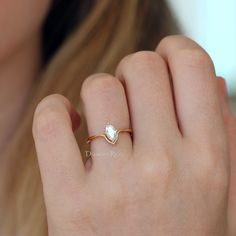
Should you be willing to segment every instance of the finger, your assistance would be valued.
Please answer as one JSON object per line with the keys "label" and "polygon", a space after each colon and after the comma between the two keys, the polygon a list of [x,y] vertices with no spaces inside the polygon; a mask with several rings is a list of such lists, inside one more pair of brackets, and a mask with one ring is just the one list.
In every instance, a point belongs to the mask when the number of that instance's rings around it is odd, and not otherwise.
{"label": "finger", "polygon": [[152,145],[156,147],[160,144],[159,147],[163,147],[162,143],[170,143],[170,140],[180,135],[177,124],[175,113],[173,100],[167,66],[164,60],[154,52],[148,51],[144,51],[142,52],[138,52],[124,58],[119,65],[116,72],[117,77],[124,82],[128,99],[131,117],[132,126],[135,131],[134,138],[134,148],[143,146],[146,147]]}
{"label": "finger", "polygon": [[42,100],[38,106],[35,112],[33,124],[33,133],[38,159],[43,185],[46,204],[49,211],[53,206],[61,208],[62,206],[61,201],[66,201],[66,197],[69,197],[77,186],[83,182],[85,175],[85,169],[77,143],[73,133],[73,128],[76,128],[79,124],[79,116],[78,114],[67,99],[60,95],[51,95]]}
{"label": "finger", "polygon": [[[121,83],[114,77],[110,75],[106,74],[97,74],[86,79],[82,87],[81,92],[81,96],[83,101],[85,114],[87,120],[88,130],[90,136],[96,135],[104,133],[104,130],[107,123],[109,123],[117,129],[131,128],[130,127],[129,113],[124,89]],[[117,143],[113,145],[109,143],[103,138],[97,138],[91,142],[91,151],[94,165],[105,165],[103,164],[114,166],[113,161],[118,160],[126,160],[127,156],[131,153],[132,149],[132,142],[131,137],[129,133],[120,133],[118,139]]]}
{"label": "finger", "polygon": [[[173,81],[176,106],[177,113],[182,133],[187,137],[190,137],[198,142],[204,142],[215,137],[214,141],[217,143],[217,137],[222,138],[223,126],[223,121],[218,90],[214,66],[212,61],[206,52],[201,47],[191,40],[182,36],[170,36],[161,41],[156,50],[166,61],[169,66]],[[223,142],[219,138],[219,142]]]}

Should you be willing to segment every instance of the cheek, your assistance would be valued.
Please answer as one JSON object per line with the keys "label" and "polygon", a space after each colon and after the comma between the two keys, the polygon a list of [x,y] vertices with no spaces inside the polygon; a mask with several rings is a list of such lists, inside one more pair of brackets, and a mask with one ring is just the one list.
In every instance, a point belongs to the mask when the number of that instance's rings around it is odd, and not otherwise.
{"label": "cheek", "polygon": [[50,4],[50,0],[0,0],[0,27],[1,31],[0,36],[0,62],[6,57],[11,54],[16,50],[34,35],[39,31],[43,21],[47,13]]}

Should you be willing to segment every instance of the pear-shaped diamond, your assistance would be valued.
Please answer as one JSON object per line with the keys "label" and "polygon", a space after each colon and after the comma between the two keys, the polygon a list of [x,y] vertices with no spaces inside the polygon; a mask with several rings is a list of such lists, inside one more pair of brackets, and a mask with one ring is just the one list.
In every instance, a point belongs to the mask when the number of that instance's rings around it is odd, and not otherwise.
{"label": "pear-shaped diamond", "polygon": [[118,136],[118,132],[113,125],[107,124],[105,128],[105,133],[106,137],[110,143],[115,144],[117,142]]}

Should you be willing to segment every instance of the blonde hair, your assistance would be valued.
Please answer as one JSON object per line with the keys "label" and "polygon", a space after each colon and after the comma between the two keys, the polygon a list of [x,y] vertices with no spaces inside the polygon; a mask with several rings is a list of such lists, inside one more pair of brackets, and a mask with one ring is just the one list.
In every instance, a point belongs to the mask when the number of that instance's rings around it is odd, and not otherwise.
{"label": "blonde hair", "polygon": [[[1,205],[0,220],[0,231],[1,235],[22,235],[26,236],[31,235],[37,236],[47,235],[47,230],[46,217],[39,171],[31,130],[33,112],[38,102],[44,97],[50,94],[59,93],[67,97],[82,114],[81,104],[79,96],[82,82],[89,75],[98,72],[104,72],[113,73],[118,62],[126,55],[138,50],[153,50],[161,38],[169,34],[177,33],[177,28],[166,5],[165,1],[161,0],[127,0],[113,1],[109,0],[95,1],[96,2],[91,10],[81,24],[79,28],[74,31],[66,41],[48,65],[40,79],[35,82],[35,86],[32,92],[28,107],[25,113],[20,125],[10,146],[7,158],[1,165],[1,179],[3,188],[3,192],[0,196]],[[76,135],[79,144],[82,151],[86,149],[84,142],[87,135],[86,122],[82,121],[82,125]]]}

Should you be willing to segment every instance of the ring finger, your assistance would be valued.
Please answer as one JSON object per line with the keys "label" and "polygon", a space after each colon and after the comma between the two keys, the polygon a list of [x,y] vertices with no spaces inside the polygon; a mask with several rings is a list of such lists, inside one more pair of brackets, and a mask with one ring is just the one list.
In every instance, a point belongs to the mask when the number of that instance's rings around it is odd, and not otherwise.
{"label": "ring finger", "polygon": [[[84,105],[84,110],[87,122],[89,136],[103,134],[107,123],[110,123],[116,130],[130,128],[130,121],[128,107],[125,92],[122,84],[118,79],[108,74],[97,74],[86,79],[81,90],[81,95]],[[130,134],[127,132],[123,132],[119,134],[118,139],[115,145],[113,145],[107,141],[104,137],[99,137],[91,141],[91,156],[93,159],[93,165],[95,166],[104,165],[104,159],[106,159],[106,165],[115,161],[125,160],[130,154],[132,150],[132,142]]]}

